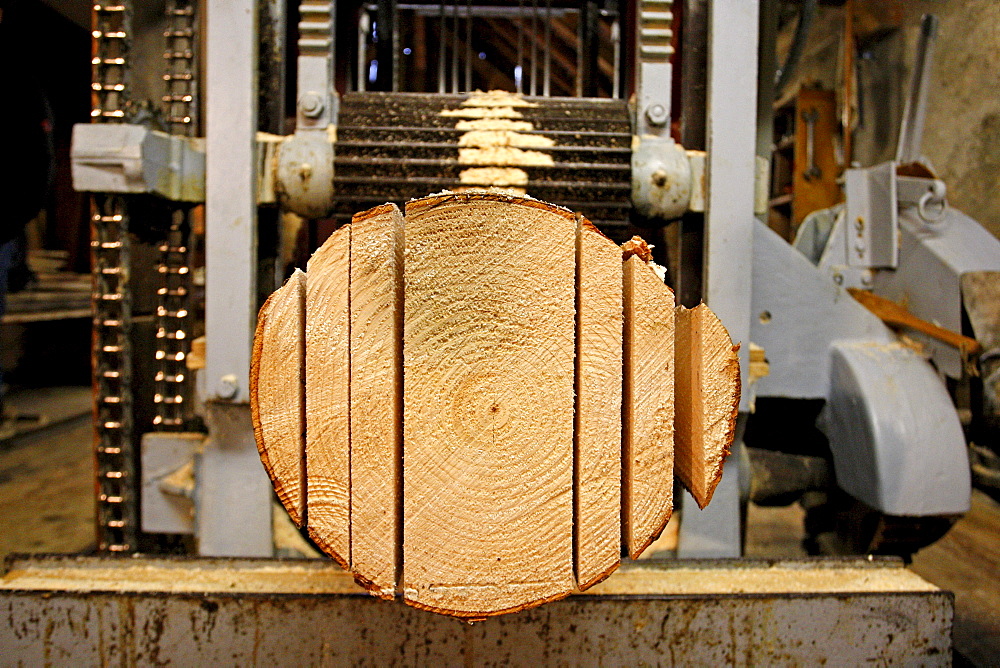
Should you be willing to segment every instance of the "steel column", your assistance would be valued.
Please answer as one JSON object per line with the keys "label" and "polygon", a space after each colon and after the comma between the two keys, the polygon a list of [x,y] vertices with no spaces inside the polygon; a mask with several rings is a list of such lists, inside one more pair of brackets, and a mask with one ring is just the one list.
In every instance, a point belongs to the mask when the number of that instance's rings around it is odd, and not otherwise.
{"label": "steel column", "polygon": [[248,378],[256,308],[257,222],[256,198],[257,65],[257,8],[256,3],[208,0],[206,42],[206,372],[208,424],[212,431],[197,474],[202,487],[212,495],[211,503],[200,493],[196,521],[201,555],[269,556],[271,552],[270,485],[257,457],[250,418]]}

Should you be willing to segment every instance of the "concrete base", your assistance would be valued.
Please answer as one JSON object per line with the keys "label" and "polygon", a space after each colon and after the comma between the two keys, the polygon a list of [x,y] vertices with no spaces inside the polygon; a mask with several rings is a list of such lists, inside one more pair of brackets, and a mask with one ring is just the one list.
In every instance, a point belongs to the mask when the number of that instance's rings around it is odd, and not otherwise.
{"label": "concrete base", "polygon": [[330,562],[192,558],[154,559],[55,557],[10,558],[0,584],[0,665],[130,665],[170,663],[182,665],[418,665],[598,665],[816,665],[820,664],[949,665],[953,598],[892,561],[834,560],[783,562],[668,562],[631,564],[585,594],[472,625],[396,603],[377,600],[364,593],[346,573]]}

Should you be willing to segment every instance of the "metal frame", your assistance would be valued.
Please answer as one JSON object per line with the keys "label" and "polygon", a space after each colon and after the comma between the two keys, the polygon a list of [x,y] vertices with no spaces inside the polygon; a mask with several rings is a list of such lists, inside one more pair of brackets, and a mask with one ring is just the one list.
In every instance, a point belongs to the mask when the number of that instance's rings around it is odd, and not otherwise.
{"label": "metal frame", "polygon": [[[727,328],[733,341],[740,343],[741,393],[740,412],[744,414],[739,422],[744,425],[751,398],[747,382],[752,286],[754,211],[755,202],[758,23],[758,4],[744,0],[712,0],[709,9],[709,31],[707,99],[707,196],[704,231],[703,298]],[[742,429],[738,428],[732,454],[727,462],[712,504],[704,510],[699,510],[689,495],[685,495],[678,553],[680,557],[715,556],[737,557],[742,554],[740,500],[747,482],[742,467]],[[729,67],[729,63],[739,63],[740,67]]]}
{"label": "metal frame", "polygon": [[271,538],[271,485],[259,462],[250,419],[248,374],[256,312],[257,220],[257,7],[252,3],[235,3],[228,0],[207,0],[206,73],[206,356],[207,420],[211,434],[198,467],[199,490],[197,512],[199,552],[204,555],[269,556],[273,550]]}
{"label": "metal frame", "polygon": [[202,559],[147,559],[123,563],[81,558],[35,557],[12,560],[0,586],[0,638],[5,660],[23,664],[141,665],[156,663],[220,665],[355,665],[474,665],[486,662],[507,665],[754,665],[783,661],[791,665],[860,664],[876,660],[892,665],[949,665],[954,598],[905,569],[899,561],[819,560],[792,562],[634,564],[624,567],[590,592],[472,625],[367,594],[333,562]]}

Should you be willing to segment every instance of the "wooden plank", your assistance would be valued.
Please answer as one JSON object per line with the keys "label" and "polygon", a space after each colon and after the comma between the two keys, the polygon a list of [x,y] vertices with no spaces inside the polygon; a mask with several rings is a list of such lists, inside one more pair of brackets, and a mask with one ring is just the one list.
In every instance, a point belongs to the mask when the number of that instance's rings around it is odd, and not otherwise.
{"label": "wooden plank", "polygon": [[307,526],[310,537],[345,568],[349,567],[350,549],[350,492],[349,341],[350,333],[349,294],[351,226],[347,225],[333,232],[323,246],[314,253],[307,266],[306,313],[306,404]]}
{"label": "wooden plank", "polygon": [[624,302],[623,435],[622,466],[623,470],[622,515],[624,542],[631,558],[636,558],[662,532],[670,518],[673,506],[672,490],[674,421],[674,294],[641,258],[633,255],[623,263]]}
{"label": "wooden plank", "polygon": [[351,227],[350,298],[351,326],[350,348],[351,482],[351,563],[359,582],[379,597],[393,599],[401,557],[402,355],[402,270],[403,216],[395,204],[386,204],[354,216]]}
{"label": "wooden plank", "polygon": [[442,194],[409,202],[406,207],[404,353],[404,599],[412,606],[472,618],[513,611],[565,596],[574,588],[572,526],[574,375],[575,215],[531,199],[483,193]]}
{"label": "wooden plank", "polygon": [[965,356],[976,355],[982,351],[982,346],[974,339],[941,327],[918,317],[909,312],[906,307],[891,300],[859,288],[846,288],[852,297],[860,303],[889,326],[910,328],[957,348]]}
{"label": "wooden plank", "polygon": [[304,308],[306,275],[297,269],[286,283],[269,297],[259,312],[251,362],[250,383],[250,399],[255,438],[264,467],[270,477],[279,499],[297,526],[301,526],[305,517],[304,424]]}
{"label": "wooden plank", "polygon": [[577,343],[576,390],[577,394],[575,468],[575,560],[578,588],[584,590],[606,578],[620,563],[621,529],[622,289],[622,251],[616,244],[602,235],[586,218],[579,216],[577,268]]}
{"label": "wooden plank", "polygon": [[676,419],[677,441],[675,455],[676,474],[702,509],[708,504],[721,477],[724,460],[728,456],[734,434],[740,396],[740,373],[737,353],[739,346],[733,344],[727,331],[713,312],[702,304],[691,310],[678,306],[676,336],[676,382],[677,392]]}
{"label": "wooden plank", "polygon": [[[835,95],[833,91],[802,87],[798,93],[795,108],[795,135],[792,213],[792,224],[796,228],[809,213],[832,206],[842,200],[842,188],[836,181],[840,173],[834,145],[834,137],[838,130]],[[809,128],[807,117],[813,119],[813,146],[812,163],[808,161]],[[814,166],[817,171],[810,171]]]}

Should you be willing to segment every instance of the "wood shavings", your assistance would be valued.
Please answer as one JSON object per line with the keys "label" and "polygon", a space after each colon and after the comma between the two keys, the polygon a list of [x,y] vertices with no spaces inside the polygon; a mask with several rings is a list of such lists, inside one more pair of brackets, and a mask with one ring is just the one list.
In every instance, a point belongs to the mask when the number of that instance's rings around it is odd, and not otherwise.
{"label": "wood shavings", "polygon": [[460,182],[464,184],[484,186],[525,186],[528,182],[528,173],[521,169],[498,167],[482,167],[463,170],[460,174]]}

